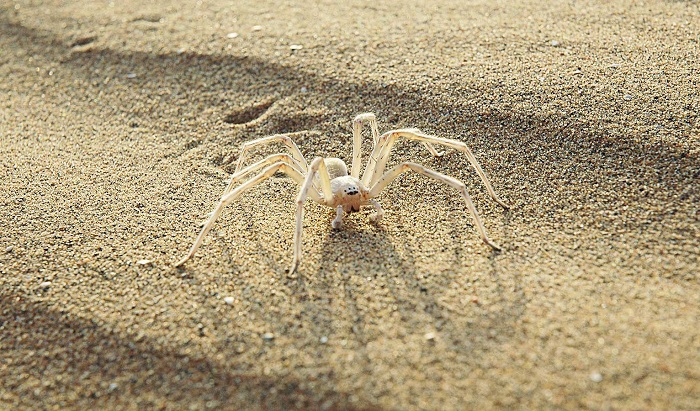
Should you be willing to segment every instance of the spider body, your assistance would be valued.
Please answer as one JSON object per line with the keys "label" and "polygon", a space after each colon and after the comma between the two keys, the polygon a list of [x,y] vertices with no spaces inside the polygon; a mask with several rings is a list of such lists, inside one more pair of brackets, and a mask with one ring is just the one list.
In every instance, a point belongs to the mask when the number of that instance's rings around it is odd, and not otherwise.
{"label": "spider body", "polygon": [[342,206],[347,213],[359,211],[360,206],[367,205],[369,190],[365,187],[364,187],[359,179],[349,176],[340,176],[331,180],[331,188],[333,195],[331,201],[325,204],[331,207]]}
{"label": "spider body", "polygon": [[[431,154],[439,156],[432,144],[438,144],[464,152],[484,184],[490,196],[504,208],[509,208],[495,193],[488,179],[469,148],[464,143],[454,140],[441,138],[424,134],[417,129],[402,129],[389,131],[379,136],[375,114],[365,113],[357,116],[353,122],[353,158],[350,173],[345,162],[338,158],[326,158],[316,157],[309,165],[289,135],[275,135],[261,138],[243,144],[236,169],[218,204],[205,224],[189,252],[176,266],[182,265],[193,256],[225,207],[239,197],[244,192],[278,172],[285,172],[301,186],[296,200],[296,226],[294,236],[294,254],[290,274],[296,270],[301,258],[301,240],[303,224],[303,207],[308,198],[320,204],[336,209],[336,217],[331,223],[333,228],[340,229],[344,214],[358,212],[362,206],[372,205],[377,212],[369,218],[375,223],[383,217],[384,211],[375,198],[394,180],[404,172],[413,171],[449,185],[458,190],[463,198],[483,241],[494,249],[501,249],[488,237],[464,184],[456,179],[412,162],[404,162],[386,171],[386,165],[393,145],[400,138],[422,142]],[[243,168],[249,149],[270,143],[282,143],[290,152],[275,154]],[[365,122],[370,128],[373,139],[373,148],[363,174],[360,177],[362,126]]]}
{"label": "spider body", "polygon": [[[324,162],[329,175],[332,197],[324,200],[323,204],[333,208],[342,207],[345,212],[350,213],[359,211],[361,206],[369,204],[369,191],[362,183],[359,179],[348,175],[346,164],[340,158],[325,158]],[[320,178],[316,178],[315,182],[320,183]]]}

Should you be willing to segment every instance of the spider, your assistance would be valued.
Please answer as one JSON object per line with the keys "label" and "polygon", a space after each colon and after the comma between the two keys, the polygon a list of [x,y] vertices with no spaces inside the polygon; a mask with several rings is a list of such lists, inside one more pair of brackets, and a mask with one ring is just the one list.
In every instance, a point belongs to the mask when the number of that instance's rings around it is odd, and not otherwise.
{"label": "spider", "polygon": [[[296,199],[296,226],[294,234],[294,254],[289,274],[294,273],[298,267],[302,254],[302,228],[304,205],[309,196],[315,202],[335,209],[336,215],[331,224],[334,229],[340,229],[344,214],[359,211],[361,206],[372,205],[376,211],[369,219],[375,223],[382,219],[384,211],[375,198],[394,180],[401,174],[410,170],[447,184],[457,189],[463,198],[483,241],[495,250],[500,250],[499,246],[489,238],[464,184],[457,179],[440,173],[413,162],[403,162],[385,172],[392,147],[399,138],[422,142],[432,156],[442,156],[432,145],[437,144],[463,151],[485,185],[491,198],[507,210],[508,205],[498,198],[489,180],[469,148],[463,142],[427,135],[414,128],[391,130],[379,136],[376,117],[371,112],[357,115],[353,121],[353,154],[350,174],[344,161],[338,158],[315,157],[309,165],[290,135],[281,134],[264,137],[247,142],[242,145],[236,168],[220,200],[206,222],[187,255],[175,265],[180,266],[193,256],[225,207],[241,196],[244,192],[279,172],[284,172],[301,186]],[[243,168],[249,150],[271,143],[282,143],[290,152],[274,154]],[[373,148],[361,178],[361,148],[363,123],[369,127],[373,138]],[[237,186],[236,183],[251,175],[255,175]]]}

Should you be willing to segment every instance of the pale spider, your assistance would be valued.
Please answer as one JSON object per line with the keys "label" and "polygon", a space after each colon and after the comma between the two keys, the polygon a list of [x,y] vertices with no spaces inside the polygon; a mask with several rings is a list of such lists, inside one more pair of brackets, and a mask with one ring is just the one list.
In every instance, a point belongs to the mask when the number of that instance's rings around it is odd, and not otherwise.
{"label": "pale spider", "polygon": [[[176,266],[180,266],[193,256],[225,207],[249,189],[279,172],[284,172],[299,184],[300,188],[296,201],[296,227],[294,235],[294,253],[290,273],[296,270],[301,259],[303,208],[307,197],[322,205],[335,208],[336,216],[332,223],[333,228],[340,228],[344,213],[358,212],[361,206],[371,205],[378,211],[369,218],[375,223],[383,217],[384,211],[375,199],[387,186],[402,173],[411,170],[447,184],[459,190],[473,219],[482,240],[494,249],[500,250],[499,246],[490,240],[464,184],[456,179],[411,162],[404,162],[384,172],[392,148],[398,138],[421,141],[433,156],[440,156],[431,143],[439,144],[464,152],[484,184],[491,198],[507,209],[508,205],[498,198],[487,177],[469,148],[463,142],[427,135],[414,128],[393,130],[379,135],[376,117],[371,112],[357,115],[353,122],[353,156],[350,175],[345,164],[341,159],[316,157],[309,165],[292,139],[287,135],[276,135],[260,138],[243,144],[235,171],[219,202],[207,220],[189,252]],[[274,154],[242,169],[249,150],[270,143],[282,143],[290,152]],[[363,174],[360,179],[362,126],[366,122],[369,126],[373,139],[373,147]],[[235,183],[263,168],[263,171],[234,188]]]}

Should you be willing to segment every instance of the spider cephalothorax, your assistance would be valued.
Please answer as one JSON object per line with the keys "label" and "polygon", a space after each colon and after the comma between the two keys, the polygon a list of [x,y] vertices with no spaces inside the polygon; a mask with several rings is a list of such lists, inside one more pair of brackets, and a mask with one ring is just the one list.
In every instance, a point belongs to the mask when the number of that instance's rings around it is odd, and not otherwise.
{"label": "spider cephalothorax", "polygon": [[[389,183],[406,171],[411,170],[447,184],[457,189],[463,197],[483,241],[495,249],[501,249],[488,237],[464,184],[456,179],[411,162],[403,162],[387,171],[385,169],[393,144],[400,138],[422,142],[434,156],[440,155],[431,144],[439,144],[464,152],[486,187],[490,196],[505,208],[509,208],[495,193],[488,179],[469,148],[463,142],[426,135],[416,129],[400,129],[387,132],[379,136],[375,114],[367,113],[356,116],[353,122],[353,158],[350,173],[342,159],[316,157],[309,165],[291,138],[286,135],[275,135],[254,140],[243,144],[236,169],[219,202],[204,226],[187,255],[175,265],[181,265],[193,256],[225,207],[236,199],[245,191],[281,171],[287,174],[301,186],[297,197],[296,226],[294,238],[294,254],[290,273],[296,270],[301,258],[303,207],[307,198],[336,210],[336,217],[332,222],[332,228],[340,228],[344,213],[358,212],[362,206],[372,205],[377,213],[370,217],[375,222],[380,220],[384,213],[380,205],[375,199]],[[243,168],[249,149],[274,142],[281,143],[287,147],[289,153],[274,154]],[[365,122],[369,125],[373,139],[373,147],[364,172],[360,178],[362,126]],[[262,169],[259,173],[243,181],[247,177]]]}
{"label": "spider cephalothorax", "polygon": [[[332,207],[343,206],[344,211],[349,212],[354,212],[359,211],[360,206],[369,204],[367,196],[369,190],[364,187],[359,179],[348,175],[346,164],[340,158],[325,158],[323,161],[328,172],[332,196],[331,198],[323,198],[325,205]],[[315,184],[320,184],[320,173],[314,179]]]}

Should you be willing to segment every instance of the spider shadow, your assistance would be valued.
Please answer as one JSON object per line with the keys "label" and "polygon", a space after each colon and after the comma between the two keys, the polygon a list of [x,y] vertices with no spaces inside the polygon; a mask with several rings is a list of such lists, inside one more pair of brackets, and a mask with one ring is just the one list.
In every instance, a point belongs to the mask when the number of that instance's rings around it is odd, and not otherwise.
{"label": "spider shadow", "polygon": [[[349,327],[359,344],[364,345],[381,336],[377,332],[377,322],[395,322],[396,327],[405,328],[407,333],[420,333],[427,329],[437,329],[449,349],[470,357],[485,356],[514,335],[514,328],[507,326],[524,314],[525,307],[521,285],[518,279],[511,279],[511,288],[501,283],[501,270],[498,257],[501,252],[489,250],[487,272],[474,272],[468,268],[473,264],[464,247],[464,237],[472,234],[461,226],[454,226],[447,235],[459,243],[454,249],[453,260],[449,263],[456,268],[448,273],[426,271],[417,267],[415,256],[420,254],[417,245],[420,241],[419,236],[407,236],[399,248],[391,239],[391,233],[384,223],[368,224],[360,221],[365,215],[346,217],[343,229],[329,231],[320,247],[322,255],[314,274],[306,279],[302,273],[297,281],[301,291],[317,296],[306,301],[308,309],[304,312],[315,313],[308,321],[319,335],[327,335],[333,332],[334,325],[339,323]],[[493,310],[477,304],[458,313],[441,299],[455,278],[466,274],[474,277],[475,281],[484,282],[503,298],[497,302],[500,309]],[[399,317],[382,317],[382,313],[372,310],[373,299],[379,299],[389,305],[395,305]],[[463,292],[466,299],[469,291],[459,289],[459,293]]]}
{"label": "spider shadow", "polygon": [[[388,272],[400,267],[403,271],[412,272],[414,265],[412,259],[402,259],[391,242],[384,226],[380,224],[369,224],[359,221],[368,217],[364,212],[344,217],[342,229],[329,229],[320,246],[320,256],[313,274],[306,274],[303,265],[292,281],[298,292],[308,296],[303,300],[305,321],[314,335],[354,335],[354,339],[361,349],[355,351],[359,356],[358,361],[369,363],[368,359],[362,357],[363,347],[377,337],[372,333],[372,326],[376,321],[375,315],[363,306],[367,294],[366,285],[376,283],[382,288]],[[306,261],[308,265],[315,264],[307,257]]]}

